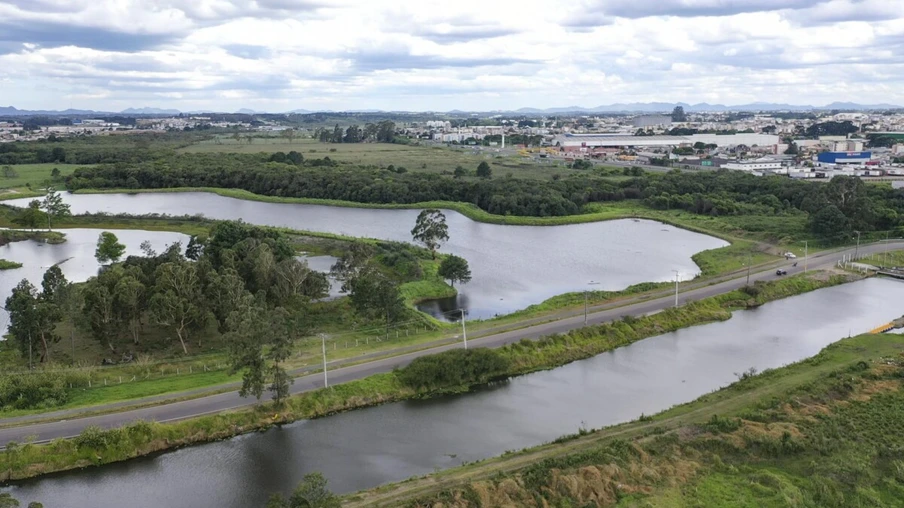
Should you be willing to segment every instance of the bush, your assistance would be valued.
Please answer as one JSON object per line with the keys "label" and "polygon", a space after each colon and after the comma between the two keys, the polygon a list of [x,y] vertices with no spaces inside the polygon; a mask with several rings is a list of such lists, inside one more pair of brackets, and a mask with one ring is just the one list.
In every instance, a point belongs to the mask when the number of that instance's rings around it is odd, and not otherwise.
{"label": "bush", "polygon": [[433,355],[416,358],[406,367],[397,371],[396,374],[402,383],[412,388],[433,390],[480,384],[506,377],[511,362],[494,350],[485,348],[468,349],[456,349]]}
{"label": "bush", "polygon": [[0,376],[0,407],[4,410],[14,410],[56,407],[65,403],[70,399],[65,378],[58,374],[37,372],[32,374],[23,374],[12,376]]}

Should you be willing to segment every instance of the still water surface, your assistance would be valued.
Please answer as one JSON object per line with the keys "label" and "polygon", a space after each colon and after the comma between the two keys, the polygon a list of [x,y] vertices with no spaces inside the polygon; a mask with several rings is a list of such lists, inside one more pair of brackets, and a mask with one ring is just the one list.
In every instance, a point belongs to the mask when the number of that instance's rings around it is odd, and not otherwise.
{"label": "still water surface", "polygon": [[779,367],[811,356],[835,340],[869,330],[904,314],[904,282],[880,279],[871,279],[773,302],[754,310],[736,312],[729,321],[689,328],[649,339],[549,371],[523,376],[480,392],[431,400],[396,403],[288,425],[278,429],[119,464],[58,475],[11,488],[18,499],[71,508],[128,507],[140,508],[213,506],[231,508],[263,506],[269,493],[290,491],[307,472],[320,471],[329,479],[331,489],[340,492],[354,491],[526,447],[546,442],[584,426],[596,428],[627,421],[691,400],[735,381],[735,372]]}
{"label": "still water surface", "polygon": [[[728,245],[722,240],[651,221],[622,220],[563,226],[508,226],[478,223],[454,211],[446,211],[450,240],[441,250],[468,259],[474,279],[461,287],[460,300],[423,307],[425,311],[438,313],[455,308],[466,307],[469,319],[486,318],[519,310],[559,294],[587,289],[590,281],[600,282],[593,289],[618,290],[637,283],[674,280],[676,269],[682,280],[693,278],[700,270],[691,259],[692,254]],[[409,242],[418,210],[371,209],[257,202],[224,197],[209,193],[87,194],[66,194],[62,195],[74,214],[104,212],[108,213],[190,215],[200,214],[212,219],[242,219],[249,223],[396,241]],[[28,199],[5,202],[15,206],[27,206]]]}
{"label": "still water surface", "polygon": [[[82,282],[97,274],[100,267],[94,256],[98,237],[103,230],[97,229],[63,229],[67,241],[61,244],[48,244],[36,241],[14,242],[0,247],[0,258],[22,263],[22,268],[0,271],[0,308],[4,304],[11,291],[22,279],[26,279],[40,289],[44,273],[54,264],[58,264],[69,281]],[[170,244],[181,242],[184,248],[187,244],[188,236],[179,233],[131,230],[113,230],[120,242],[127,247],[123,259],[130,255],[143,255],[139,246],[145,240],[149,241],[154,251],[161,252]],[[8,326],[8,315],[5,310],[0,310],[0,335],[4,334]]]}

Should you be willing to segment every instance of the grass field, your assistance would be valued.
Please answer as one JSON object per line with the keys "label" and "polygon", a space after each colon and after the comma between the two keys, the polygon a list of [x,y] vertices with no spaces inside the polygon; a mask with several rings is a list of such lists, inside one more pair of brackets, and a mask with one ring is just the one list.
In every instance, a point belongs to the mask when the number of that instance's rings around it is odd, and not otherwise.
{"label": "grass field", "polygon": [[574,171],[565,167],[563,162],[541,162],[516,156],[503,154],[491,147],[450,147],[430,145],[407,145],[379,143],[360,143],[338,144],[324,143],[311,139],[296,139],[291,142],[280,138],[255,138],[250,144],[245,141],[237,142],[230,138],[219,138],[219,144],[214,141],[205,141],[180,149],[181,153],[265,153],[297,151],[303,154],[306,159],[328,157],[334,160],[361,166],[385,168],[390,165],[406,168],[409,172],[452,173],[458,165],[473,173],[481,162],[488,161],[495,176],[504,176],[511,172],[513,177],[547,179],[555,175],[565,175]]}
{"label": "grass field", "polygon": [[[78,167],[83,167],[84,165],[79,166],[55,163],[46,163],[44,164],[22,164],[9,166],[19,175],[13,178],[5,178],[0,173],[0,189],[10,189],[30,186],[35,189],[43,187],[44,183],[52,179],[51,174],[54,168],[58,168],[62,179],[71,173]],[[57,184],[63,186],[62,181]]]}

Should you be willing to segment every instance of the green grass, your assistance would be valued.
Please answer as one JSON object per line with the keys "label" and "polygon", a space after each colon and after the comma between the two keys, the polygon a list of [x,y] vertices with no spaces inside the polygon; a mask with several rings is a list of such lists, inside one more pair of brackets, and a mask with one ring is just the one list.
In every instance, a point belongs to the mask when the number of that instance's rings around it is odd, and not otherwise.
{"label": "green grass", "polygon": [[7,270],[14,269],[23,267],[21,263],[15,262],[0,258],[0,270]]}
{"label": "green grass", "polygon": [[220,145],[212,140],[200,142],[178,150],[183,153],[265,153],[298,151],[307,159],[328,157],[334,160],[356,166],[385,168],[390,165],[406,168],[410,172],[441,173],[451,174],[457,166],[462,166],[473,173],[481,162],[488,161],[495,176],[501,177],[511,173],[514,178],[548,179],[555,175],[563,176],[575,171],[565,167],[563,162],[529,158],[501,153],[490,147],[485,147],[481,150],[471,147],[452,148],[443,146],[414,144],[410,145],[375,143],[336,144],[324,143],[311,139],[296,139],[291,143],[282,138],[266,138],[256,137],[251,145],[243,140],[239,142],[227,137],[220,137]]}
{"label": "green grass", "polygon": [[4,178],[0,173],[0,189],[12,189],[30,186],[35,189],[44,187],[45,182],[52,181],[51,173],[54,168],[58,168],[62,179],[56,182],[56,186],[63,186],[61,180],[70,174],[78,167],[85,167],[91,165],[71,165],[56,163],[44,163],[40,164],[26,164],[10,165],[19,175],[13,178]]}

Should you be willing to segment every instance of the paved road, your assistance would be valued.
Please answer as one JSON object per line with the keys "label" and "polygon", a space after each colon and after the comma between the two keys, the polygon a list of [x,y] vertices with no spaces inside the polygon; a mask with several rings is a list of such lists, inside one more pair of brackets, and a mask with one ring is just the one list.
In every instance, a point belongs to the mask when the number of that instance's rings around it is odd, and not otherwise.
{"label": "paved road", "polygon": [[[0,429],[0,444],[14,441],[21,442],[28,436],[37,436],[38,442],[78,435],[86,426],[114,427],[140,419],[162,422],[183,419],[248,406],[256,402],[252,399],[241,398],[233,391],[189,400],[115,413]],[[406,365],[419,356],[433,354],[462,346],[458,342],[437,347],[331,370],[328,377],[331,385],[343,383],[376,374],[390,371],[394,368]],[[567,331],[584,326],[584,315],[578,315],[521,329],[491,335],[468,341],[471,347],[498,347],[525,339],[536,339],[543,336]],[[595,324],[616,320],[628,315],[637,316],[656,312],[675,305],[674,296],[666,296],[589,314],[588,323]],[[679,296],[679,304],[695,301],[741,288],[746,284],[746,276],[682,292]],[[844,256],[855,253],[852,249],[822,253],[809,257],[809,269],[829,268]],[[323,374],[319,373],[297,377],[291,391],[294,395],[323,387]],[[777,279],[775,268],[751,274],[750,281],[766,281]],[[882,244],[860,246],[859,253],[865,255],[883,252],[886,246]],[[798,267],[792,267],[790,261],[784,266],[790,274],[803,272],[804,261],[798,258]],[[888,244],[888,249],[904,249],[904,241],[893,241]]]}

